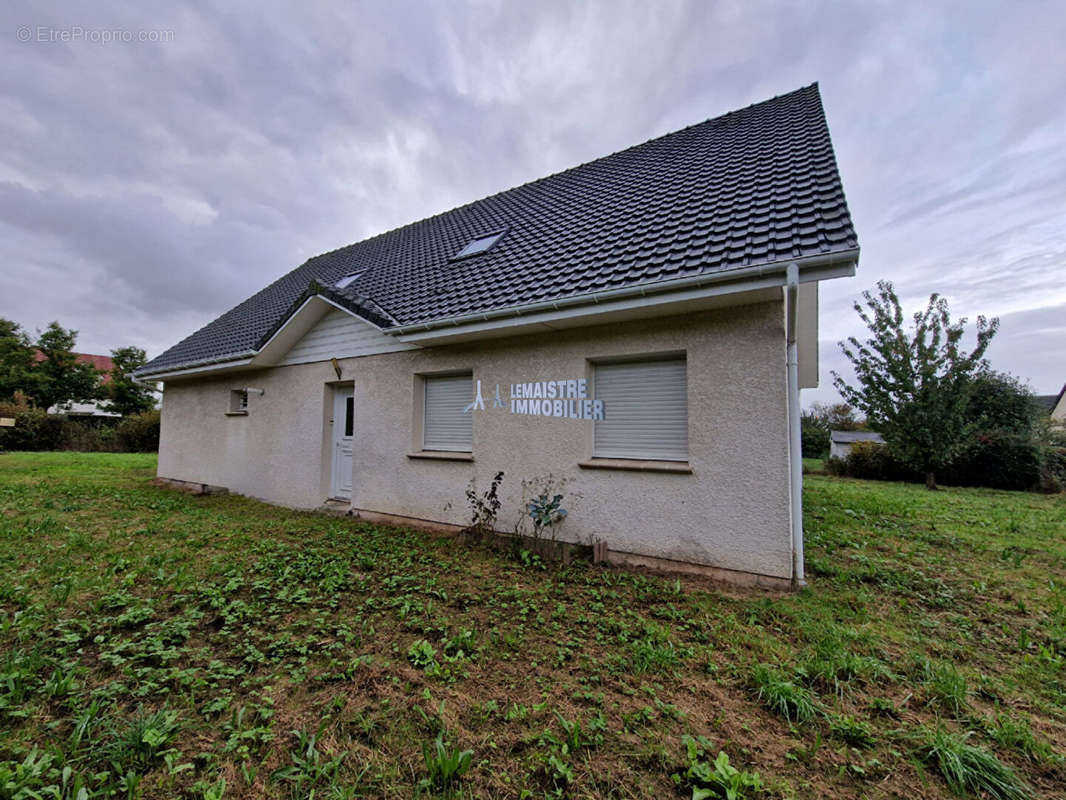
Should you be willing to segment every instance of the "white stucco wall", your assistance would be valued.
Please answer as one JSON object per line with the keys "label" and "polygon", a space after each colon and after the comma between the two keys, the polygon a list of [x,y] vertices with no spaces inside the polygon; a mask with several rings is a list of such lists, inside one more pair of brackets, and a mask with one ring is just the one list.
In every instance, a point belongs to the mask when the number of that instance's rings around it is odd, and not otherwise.
{"label": "white stucco wall", "polygon": [[[785,354],[782,304],[773,302],[675,317],[341,360],[343,379],[355,385],[353,503],[354,508],[457,524],[469,522],[464,492],[472,476],[483,489],[497,470],[504,470],[500,529],[511,530],[521,507],[521,481],[549,474],[568,479],[566,505],[571,513],[560,531],[564,539],[588,543],[593,537],[606,540],[612,550],[786,578],[790,572]],[[690,475],[579,468],[592,452],[592,421],[512,415],[504,409],[475,412],[473,463],[413,459],[417,373],[470,369],[482,381],[487,402],[499,382],[504,398],[511,382],[587,377],[591,359],[681,351],[687,354]],[[165,386],[159,476],[214,484],[277,503],[301,507],[319,507],[328,495],[330,383],[338,380],[330,363],[320,362],[197,380],[171,381]],[[263,388],[264,396],[251,395],[247,417],[225,415],[230,388]]]}
{"label": "white stucco wall", "polygon": [[833,458],[846,459],[850,453],[851,449],[851,442],[841,442],[831,441],[829,455]]}
{"label": "white stucco wall", "polygon": [[1066,426],[1066,392],[1061,393],[1055,406],[1050,412],[1050,416],[1053,422],[1060,426]]}
{"label": "white stucco wall", "polygon": [[853,445],[857,442],[871,442],[875,444],[884,444],[883,438],[877,432],[842,432],[842,436],[837,436],[835,431],[830,433],[830,457],[845,459],[850,455]]}

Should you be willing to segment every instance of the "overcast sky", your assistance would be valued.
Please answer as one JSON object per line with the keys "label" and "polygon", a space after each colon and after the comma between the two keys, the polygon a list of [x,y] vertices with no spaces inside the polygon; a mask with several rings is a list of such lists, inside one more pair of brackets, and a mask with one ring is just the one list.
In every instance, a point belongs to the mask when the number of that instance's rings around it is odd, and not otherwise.
{"label": "overcast sky", "polygon": [[822,389],[804,392],[804,403],[833,397],[827,370],[841,364],[835,341],[862,330],[850,304],[880,278],[893,279],[909,310],[939,290],[959,315],[999,315],[1003,327],[989,354],[994,367],[1028,379],[1039,393],[1057,392],[1066,379],[1066,19],[1062,2],[946,3],[582,2],[289,4],[204,3],[184,10],[171,3],[21,3],[6,1],[0,13],[0,313],[34,331],[54,319],[79,331],[79,350],[97,353],[134,343],[153,356],[311,256],[815,81],[820,86],[862,253],[858,276],[822,284]]}

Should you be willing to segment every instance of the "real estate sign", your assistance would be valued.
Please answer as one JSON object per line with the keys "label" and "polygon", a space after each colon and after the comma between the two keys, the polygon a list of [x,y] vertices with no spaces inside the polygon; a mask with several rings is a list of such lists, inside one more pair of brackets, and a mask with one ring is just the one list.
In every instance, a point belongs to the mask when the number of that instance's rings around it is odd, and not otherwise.
{"label": "real estate sign", "polygon": [[[582,419],[603,420],[605,416],[604,401],[589,398],[586,378],[510,383],[509,411],[513,414],[535,415],[568,419]],[[486,409],[480,380],[477,380],[474,400],[464,409],[464,414]],[[500,394],[500,385],[496,384],[493,408],[506,408]]]}

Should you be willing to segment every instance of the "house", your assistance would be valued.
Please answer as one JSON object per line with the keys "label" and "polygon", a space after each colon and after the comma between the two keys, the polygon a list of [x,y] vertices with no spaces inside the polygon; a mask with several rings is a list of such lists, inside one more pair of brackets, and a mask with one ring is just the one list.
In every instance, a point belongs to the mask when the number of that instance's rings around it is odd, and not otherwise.
{"label": "house", "polygon": [[850,453],[853,444],[857,442],[872,442],[878,444],[883,444],[884,440],[880,433],[869,431],[835,431],[830,431],[830,457],[846,459]]}
{"label": "house", "polygon": [[699,573],[748,584],[784,587],[803,581],[799,388],[817,385],[818,282],[854,274],[859,253],[817,86],[812,85],[311,259],[148,363],[137,376],[165,383],[158,474],[164,480],[219,487],[292,507],[314,508],[331,499],[362,519],[455,529],[471,519],[463,493],[473,481],[481,492],[503,470],[499,531],[514,531],[547,475],[562,482],[567,517],[557,536],[571,542],[604,543],[612,561]]}
{"label": "house", "polygon": [[[71,417],[102,417],[116,418],[122,416],[117,413],[104,410],[103,403],[98,401],[88,402],[69,402],[59,406],[54,406],[48,409],[49,413],[62,414]],[[106,386],[111,380],[114,364],[111,356],[91,354],[75,353],[75,359],[78,364],[90,363],[101,373],[100,384]],[[41,351],[37,350],[34,355],[34,360],[39,363],[47,358]]]}
{"label": "house", "polygon": [[1066,426],[1066,386],[1065,384],[1057,395],[1045,395],[1037,396],[1037,401],[1042,409],[1047,413],[1051,420],[1053,425]]}

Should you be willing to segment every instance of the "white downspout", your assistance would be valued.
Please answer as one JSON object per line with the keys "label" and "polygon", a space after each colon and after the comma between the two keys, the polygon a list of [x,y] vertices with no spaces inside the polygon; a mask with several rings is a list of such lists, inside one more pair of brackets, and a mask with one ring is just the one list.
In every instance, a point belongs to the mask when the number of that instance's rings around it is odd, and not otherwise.
{"label": "white downspout", "polygon": [[792,569],[792,582],[795,589],[805,585],[802,504],[802,446],[798,366],[797,317],[798,267],[795,263],[789,263],[786,273],[786,330],[787,352],[787,405],[788,411],[791,519]]}

